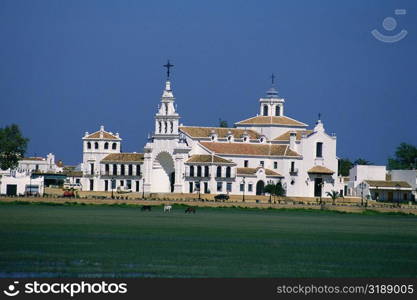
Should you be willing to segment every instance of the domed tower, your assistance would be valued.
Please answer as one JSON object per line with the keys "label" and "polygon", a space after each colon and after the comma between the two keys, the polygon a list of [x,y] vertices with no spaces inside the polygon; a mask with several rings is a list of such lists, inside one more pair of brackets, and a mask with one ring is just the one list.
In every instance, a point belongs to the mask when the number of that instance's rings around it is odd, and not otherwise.
{"label": "domed tower", "polygon": [[278,95],[278,92],[275,87],[275,77],[273,73],[271,77],[272,84],[271,87],[268,91],[267,90],[266,97],[260,98],[259,103],[260,101],[260,115],[263,116],[283,116],[284,114],[284,105],[285,101],[282,97],[281,99]]}

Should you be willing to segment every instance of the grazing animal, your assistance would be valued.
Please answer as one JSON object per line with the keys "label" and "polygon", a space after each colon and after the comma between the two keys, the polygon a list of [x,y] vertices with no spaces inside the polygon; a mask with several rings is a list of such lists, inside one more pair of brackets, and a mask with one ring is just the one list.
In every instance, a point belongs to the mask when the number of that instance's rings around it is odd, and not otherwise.
{"label": "grazing animal", "polygon": [[196,213],[196,209],[192,207],[188,207],[185,211],[185,213],[194,213],[195,214]]}
{"label": "grazing animal", "polygon": [[164,212],[171,212],[172,208],[172,205],[165,205],[164,208]]}
{"label": "grazing animal", "polygon": [[151,211],[151,206],[149,205],[145,205],[141,207],[141,211]]}

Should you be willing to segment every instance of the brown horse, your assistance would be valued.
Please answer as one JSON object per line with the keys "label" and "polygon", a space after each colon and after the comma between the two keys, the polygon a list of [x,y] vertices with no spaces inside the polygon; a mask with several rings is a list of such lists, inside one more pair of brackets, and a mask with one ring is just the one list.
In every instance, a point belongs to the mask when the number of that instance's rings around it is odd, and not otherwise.
{"label": "brown horse", "polygon": [[149,205],[145,205],[141,207],[141,211],[151,211],[151,206]]}
{"label": "brown horse", "polygon": [[185,213],[194,213],[195,214],[196,213],[196,209],[192,207],[188,207],[185,211]]}

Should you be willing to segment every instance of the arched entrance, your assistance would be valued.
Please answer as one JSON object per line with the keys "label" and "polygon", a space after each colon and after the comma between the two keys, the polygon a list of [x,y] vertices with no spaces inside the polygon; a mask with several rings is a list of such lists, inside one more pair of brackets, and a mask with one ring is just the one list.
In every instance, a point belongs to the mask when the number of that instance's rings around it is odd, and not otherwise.
{"label": "arched entrance", "polygon": [[165,152],[160,152],[157,156],[154,161],[152,168],[152,192],[159,193],[166,193],[173,192],[174,185],[175,179],[175,172],[174,163],[172,157],[169,153]]}
{"label": "arched entrance", "polygon": [[261,180],[257,182],[256,187],[256,195],[263,195],[264,193],[264,189],[265,183]]}

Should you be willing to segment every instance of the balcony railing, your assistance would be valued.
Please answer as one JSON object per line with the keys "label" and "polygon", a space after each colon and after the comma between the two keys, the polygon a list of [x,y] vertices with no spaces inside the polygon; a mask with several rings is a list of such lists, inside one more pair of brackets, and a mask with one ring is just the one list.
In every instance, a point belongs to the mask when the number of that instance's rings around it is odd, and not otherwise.
{"label": "balcony railing", "polygon": [[290,168],[289,173],[292,175],[298,175],[298,168],[292,168],[294,169]]}

